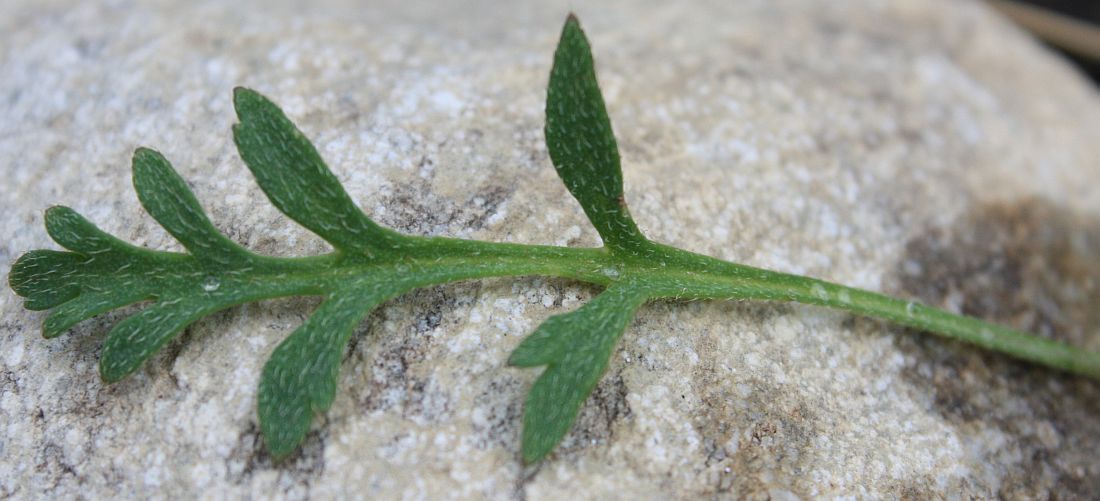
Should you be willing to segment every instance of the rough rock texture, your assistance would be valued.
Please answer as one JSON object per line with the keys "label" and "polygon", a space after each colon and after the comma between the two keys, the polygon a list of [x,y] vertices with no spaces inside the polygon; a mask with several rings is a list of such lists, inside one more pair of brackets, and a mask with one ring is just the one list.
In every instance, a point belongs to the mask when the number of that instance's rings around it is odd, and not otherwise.
{"label": "rough rock texture", "polygon": [[[221,229],[254,250],[279,255],[318,254],[326,245],[277,213],[262,196],[230,145],[230,88],[245,84],[270,95],[312,137],[352,196],[377,220],[406,232],[587,247],[599,241],[551,169],[542,141],[542,106],[552,50],[567,8],[576,5],[594,44],[600,75],[624,157],[626,196],[641,227],[656,240],[729,259],[919,299],[1100,350],[1100,97],[1076,73],[980,4],[956,1],[624,2],[593,8],[577,2],[381,2],[284,6],[263,2],[25,2],[7,3],[0,24],[0,156],[5,182],[0,204],[0,270],[29,248],[53,247],[42,227],[42,211],[51,204],[69,204],[112,233],[153,248],[179,248],[139,207],[129,184],[128,157],[139,144],[161,149],[186,177]],[[50,342],[37,336],[41,314],[25,311],[10,290],[0,289],[0,497],[492,498],[774,496],[992,497],[1090,497],[1100,491],[1100,385],[845,313],[787,304],[659,303],[643,308],[571,436],[547,463],[524,469],[518,460],[520,401],[538,372],[505,367],[508,352],[545,317],[581,305],[595,290],[568,281],[532,278],[474,282],[431,288],[392,301],[368,318],[348,350],[335,407],[315,427],[300,455],[275,465],[260,446],[255,415],[256,380],[266,356],[317,304],[309,298],[242,306],[199,322],[131,379],[106,388],[95,368],[103,334],[122,314],[108,314]]]}

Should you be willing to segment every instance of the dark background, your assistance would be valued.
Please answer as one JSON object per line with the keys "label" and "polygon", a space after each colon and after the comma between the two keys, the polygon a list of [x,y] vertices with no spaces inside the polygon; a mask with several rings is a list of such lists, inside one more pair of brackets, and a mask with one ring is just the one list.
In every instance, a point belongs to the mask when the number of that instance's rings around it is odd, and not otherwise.
{"label": "dark background", "polygon": [[[1018,0],[1014,2],[992,2],[995,8],[1000,4],[1010,4],[1015,3],[1033,6],[1086,24],[1094,33],[1095,37],[1100,38],[1100,0]],[[1033,33],[1077,64],[1094,82],[1100,85],[1100,61],[1095,54],[1100,54],[1100,47],[1094,46],[1090,54],[1068,49],[1064,46],[1054,43],[1050,43],[1050,38],[1040,31],[1033,31]],[[1026,27],[1026,23],[1020,22]]]}

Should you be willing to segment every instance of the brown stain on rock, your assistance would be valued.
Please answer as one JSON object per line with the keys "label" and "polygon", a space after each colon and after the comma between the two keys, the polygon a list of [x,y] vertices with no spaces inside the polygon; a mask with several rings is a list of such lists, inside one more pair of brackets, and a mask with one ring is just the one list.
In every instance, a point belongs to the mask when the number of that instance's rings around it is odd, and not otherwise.
{"label": "brown stain on rock", "polygon": [[806,493],[813,490],[805,474],[814,455],[813,436],[826,432],[827,424],[821,421],[809,402],[801,398],[776,397],[795,393],[785,386],[761,379],[754,379],[748,383],[754,389],[748,398],[741,398],[727,385],[719,384],[720,377],[705,365],[693,374],[701,401],[692,418],[692,424],[702,439],[705,457],[702,466],[717,474],[708,476],[709,487],[705,492],[712,496],[733,496],[746,499],[770,499],[770,489],[782,484],[792,491]]}
{"label": "brown stain on rock", "polygon": [[1095,326],[1100,325],[1100,239],[1100,221],[1067,211],[1043,200],[1028,199],[1020,202],[994,204],[982,207],[950,228],[932,228],[906,243],[906,258],[901,265],[900,282],[903,290],[929,304],[948,308],[957,303],[961,313],[983,318],[1080,345],[1097,334]]}
{"label": "brown stain on rock", "polygon": [[373,337],[369,343],[362,338],[355,339],[347,351],[349,360],[344,362],[366,364],[367,377],[361,384],[349,385],[348,391],[357,408],[367,412],[397,408],[404,417],[433,422],[449,419],[453,410],[449,395],[430,374],[431,355],[439,340],[429,334],[437,328],[458,322],[448,314],[461,306],[468,307],[476,295],[471,293],[480,285],[473,283],[418,289],[390,302],[374,314],[373,324],[382,317],[392,315],[403,320],[397,323],[398,333],[383,333],[378,325],[369,325],[361,335]]}
{"label": "brown stain on rock", "polygon": [[387,213],[377,216],[379,223],[406,234],[423,235],[435,235],[446,234],[458,231],[476,231],[486,228],[490,217],[498,212],[502,206],[512,197],[515,189],[502,186],[482,186],[473,190],[473,195],[463,202],[453,201],[432,192],[428,184],[400,184],[381,196],[380,201],[381,205],[387,208]]}
{"label": "brown stain on rock", "polygon": [[[1080,346],[1095,346],[1100,324],[1100,219],[1069,211],[1043,199],[1026,200],[984,205],[947,227],[929,228],[908,242],[898,273],[902,294],[932,305]],[[954,486],[957,495],[1036,498],[1088,499],[1100,492],[1100,463],[1095,460],[1100,444],[1100,383],[1047,369],[924,334],[897,338],[903,350],[914,354],[917,363],[903,371],[903,378],[912,385],[914,398],[926,401],[968,446],[975,462],[1002,465],[997,486],[968,481]],[[991,432],[1003,434],[1005,443],[991,444],[981,438]],[[921,489],[921,485],[908,485],[903,491],[908,496]],[[927,486],[930,496],[937,489]]]}
{"label": "brown stain on rock", "polygon": [[[806,474],[813,466],[815,436],[828,432],[832,424],[819,413],[828,404],[807,398],[794,388],[800,384],[796,381],[781,383],[756,376],[740,382],[749,388],[747,397],[731,381],[728,369],[724,368],[725,357],[703,357],[691,374],[694,397],[699,400],[692,406],[691,423],[701,440],[703,455],[695,466],[708,472],[704,475],[707,486],[700,493],[711,498],[772,499],[771,490],[780,485],[795,493],[806,494],[813,491],[813,485]],[[765,323],[782,313],[789,312],[790,307],[784,304],[747,302],[721,305],[730,310],[729,315],[752,319],[756,322]],[[701,353],[721,353],[711,333],[699,340],[696,349]]]}

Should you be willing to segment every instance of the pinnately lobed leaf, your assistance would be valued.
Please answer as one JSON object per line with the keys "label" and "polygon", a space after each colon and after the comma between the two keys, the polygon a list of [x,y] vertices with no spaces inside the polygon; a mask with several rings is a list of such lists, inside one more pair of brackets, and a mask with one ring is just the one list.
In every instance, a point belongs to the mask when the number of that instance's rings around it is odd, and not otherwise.
{"label": "pinnately lobed leaf", "polygon": [[332,406],[343,350],[363,318],[380,303],[416,288],[483,277],[535,275],[558,276],[602,286],[605,290],[579,309],[550,317],[516,348],[507,362],[516,367],[545,367],[531,389],[524,407],[521,459],[529,464],[545,458],[564,437],[605,370],[617,343],[639,307],[651,299],[745,299],[797,301],[882,318],[1050,367],[1100,379],[1100,354],[910,302],[814,279],[730,263],[651,242],[640,233],[624,202],[620,156],[596,78],[590,46],[576,18],[569,15],[561,34],[548,85],[545,132],[550,159],[562,180],[603,239],[602,249],[566,248],[406,236],[380,226],[359,210],[310,142],[269,99],[250,89],[236,88],[233,99],[239,122],[232,130],[240,155],[269,199],[282,213],[331,243],[335,251],[323,256],[280,258],[256,255],[218,232],[168,160],[155,151],[140,147],[133,156],[133,182],[142,207],[185,247],[186,253],[162,252],[135,247],[101,231],[70,208],[52,206],[44,215],[48,234],[67,251],[31,250],[13,264],[8,283],[30,310],[52,310],[43,322],[43,336],[56,337],[81,321],[130,304],[150,302],[143,310],[119,322],[107,335],[100,362],[101,379],[109,383],[127,377],[192,323],[214,312],[247,302],[279,297],[310,295],[324,298],[312,315],[274,349],[262,372],[258,393],[258,415],[266,446],[276,459],[292,454],[302,442],[315,415]]}

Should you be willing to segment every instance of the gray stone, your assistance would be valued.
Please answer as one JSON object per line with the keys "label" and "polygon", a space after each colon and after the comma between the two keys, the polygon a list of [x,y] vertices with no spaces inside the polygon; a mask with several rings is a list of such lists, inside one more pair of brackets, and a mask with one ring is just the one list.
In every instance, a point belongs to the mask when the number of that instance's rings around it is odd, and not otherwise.
{"label": "gray stone", "polygon": [[[276,212],[254,184],[232,148],[230,89],[245,84],[273,97],[314,141],[348,191],[372,217],[403,232],[588,247],[599,240],[554,174],[542,143],[542,107],[552,51],[568,6],[575,5],[594,44],[600,75],[624,158],[626,196],[642,229],[655,240],[728,259],[918,299],[1100,350],[1100,140],[1100,96],[1076,72],[979,3],[950,1],[620,2],[612,6],[484,1],[437,5],[409,0],[285,6],[269,2],[8,2],[0,26],[0,159],[6,182],[0,205],[0,270],[26,250],[53,246],[42,227],[42,210],[66,203],[123,239],[158,249],[180,249],[140,208],[129,184],[129,154],[140,144],[161,150],[188,180],[220,229],[257,252],[281,255],[320,254],[326,245]],[[346,355],[335,407],[317,422],[300,454],[277,465],[263,452],[255,421],[257,375],[268,354],[316,305],[315,298],[272,301],[240,307],[199,322],[129,380],[105,388],[95,370],[103,334],[126,312],[105,315],[54,341],[37,335],[44,314],[26,311],[8,288],[0,289],[0,497],[494,498],[771,496],[978,497],[1090,497],[1100,491],[1100,385],[879,322],[811,307],[757,303],[655,303],[642,309],[574,430],[545,464],[524,469],[518,456],[521,401],[538,372],[505,367],[508,352],[544,318],[581,305],[595,289],[555,278],[487,280],[432,288],[391,301],[365,321]]]}

